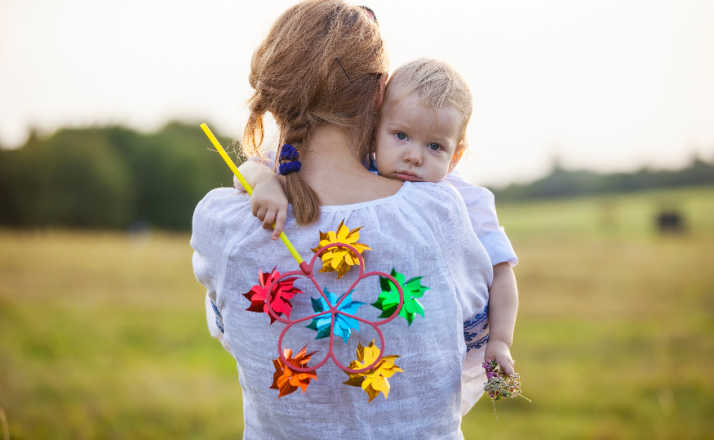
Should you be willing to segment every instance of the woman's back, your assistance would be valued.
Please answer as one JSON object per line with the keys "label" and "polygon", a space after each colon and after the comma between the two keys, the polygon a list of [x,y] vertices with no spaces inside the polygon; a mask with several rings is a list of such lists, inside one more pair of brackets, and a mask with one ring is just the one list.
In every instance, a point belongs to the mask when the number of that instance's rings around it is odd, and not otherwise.
{"label": "woman's back", "polygon": [[[452,188],[444,184],[407,183],[393,196],[353,205],[323,206],[317,223],[298,227],[291,217],[284,231],[308,262],[318,244],[321,232],[335,231],[342,220],[350,229],[361,227],[359,242],[371,247],[365,253],[366,271],[399,272],[408,280],[415,277],[428,289],[420,299],[425,316],[415,315],[410,326],[402,316],[380,327],[386,339],[385,355],[399,355],[395,362],[404,371],[391,377],[388,400],[379,394],[371,403],[362,389],[345,385],[348,376],[330,360],[317,371],[317,379],[310,382],[304,395],[299,392],[278,399],[278,391],[270,388],[275,370],[272,360],[278,358],[277,341],[286,324],[278,322],[271,324],[267,314],[247,311],[250,301],[243,295],[258,283],[258,272],[271,272],[275,266],[281,273],[298,269],[296,263],[280,242],[269,240],[270,235],[251,214],[249,199],[229,189],[213,190],[199,204],[194,215],[192,243],[196,276],[206,287],[222,318],[224,344],[237,361],[244,402],[245,439],[290,438],[459,438],[461,369],[465,350],[462,322],[485,308],[492,276],[490,260],[470,228],[464,205]],[[316,331],[306,327],[308,321],[292,326],[282,345],[296,352],[305,346],[308,352],[316,351],[309,365],[315,365],[327,353],[328,339],[315,339]],[[351,300],[363,302],[356,315],[372,321],[379,321],[380,310],[373,306],[380,292],[379,277],[370,277],[360,282],[353,290]],[[359,323],[359,331],[353,329],[347,343],[337,336],[334,340],[334,353],[345,366],[354,360],[357,343],[367,346],[378,335],[367,325]],[[314,313],[310,298],[321,297],[314,287],[303,278],[294,282],[304,293],[293,296],[291,319],[295,320]],[[354,267],[339,280],[335,272],[316,273],[319,286],[340,297],[357,277],[358,268]],[[315,272],[322,266],[318,260]]]}

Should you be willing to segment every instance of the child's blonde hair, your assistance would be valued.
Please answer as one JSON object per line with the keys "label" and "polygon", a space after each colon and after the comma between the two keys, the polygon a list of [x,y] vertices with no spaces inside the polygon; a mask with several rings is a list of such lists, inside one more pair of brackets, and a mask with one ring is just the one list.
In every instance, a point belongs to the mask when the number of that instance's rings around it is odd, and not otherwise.
{"label": "child's blonde hair", "polygon": [[[280,128],[280,145],[290,142],[300,153],[308,142],[313,129],[324,124],[336,125],[349,130],[358,144],[353,146],[358,157],[363,157],[369,150],[377,120],[377,107],[381,76],[387,72],[387,62],[382,40],[375,21],[366,8],[348,5],[343,0],[308,0],[291,7],[276,20],[267,37],[256,50],[252,58],[249,82],[255,91],[249,103],[250,115],[244,130],[243,147],[248,155],[256,154],[263,141],[263,116],[267,111],[272,114]],[[284,189],[299,224],[311,223],[319,218],[320,204],[318,196],[301,177],[298,171],[285,176]]]}
{"label": "child's blonde hair", "polygon": [[385,93],[385,101],[392,99],[399,99],[404,96],[413,93],[417,93],[427,106],[437,109],[447,106],[451,106],[461,113],[463,120],[459,140],[455,154],[458,159],[466,148],[466,129],[472,113],[472,96],[465,80],[455,69],[448,64],[438,60],[422,58],[408,63],[400,67],[394,72],[389,81]]}

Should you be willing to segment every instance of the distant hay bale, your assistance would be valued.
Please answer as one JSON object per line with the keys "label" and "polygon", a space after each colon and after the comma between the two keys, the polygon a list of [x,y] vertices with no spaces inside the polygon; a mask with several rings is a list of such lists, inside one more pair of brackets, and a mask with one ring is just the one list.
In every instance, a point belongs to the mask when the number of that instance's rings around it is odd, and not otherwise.
{"label": "distant hay bale", "polygon": [[662,234],[684,234],[687,230],[686,222],[683,214],[677,210],[671,209],[666,210],[662,210],[658,212],[655,219],[658,232]]}

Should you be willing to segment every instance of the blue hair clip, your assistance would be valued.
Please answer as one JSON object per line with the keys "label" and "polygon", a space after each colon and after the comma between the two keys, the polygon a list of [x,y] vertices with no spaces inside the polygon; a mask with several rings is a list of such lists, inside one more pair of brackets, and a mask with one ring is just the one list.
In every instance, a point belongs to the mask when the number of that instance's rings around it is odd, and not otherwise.
{"label": "blue hair clip", "polygon": [[279,165],[279,173],[282,175],[286,175],[295,172],[299,171],[301,168],[301,162],[297,159],[299,159],[299,153],[292,145],[288,144],[284,144],[281,148],[280,156],[279,157],[279,161],[286,161]]}
{"label": "blue hair clip", "polygon": [[296,161],[287,162],[279,165],[279,172],[281,175],[285,175],[290,174],[290,173],[299,171],[301,168],[301,164],[299,161],[295,160]]}
{"label": "blue hair clip", "polygon": [[284,144],[281,149],[281,154],[280,152],[279,160],[296,160],[299,158],[299,154],[297,150],[290,144]]}

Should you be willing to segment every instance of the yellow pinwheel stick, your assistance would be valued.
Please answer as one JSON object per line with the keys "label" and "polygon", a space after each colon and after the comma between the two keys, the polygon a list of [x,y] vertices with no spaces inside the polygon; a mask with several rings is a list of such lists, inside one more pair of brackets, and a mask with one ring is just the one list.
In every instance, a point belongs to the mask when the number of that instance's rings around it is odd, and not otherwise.
{"label": "yellow pinwheel stick", "polygon": [[[252,195],[252,188],[242,175],[235,164],[228,155],[206,123],[202,123],[200,126],[203,131],[223,159],[227,165],[238,179],[249,195]],[[287,237],[285,233],[281,231],[280,238],[286,247],[305,273],[308,273],[307,266],[304,262],[301,256]]]}

